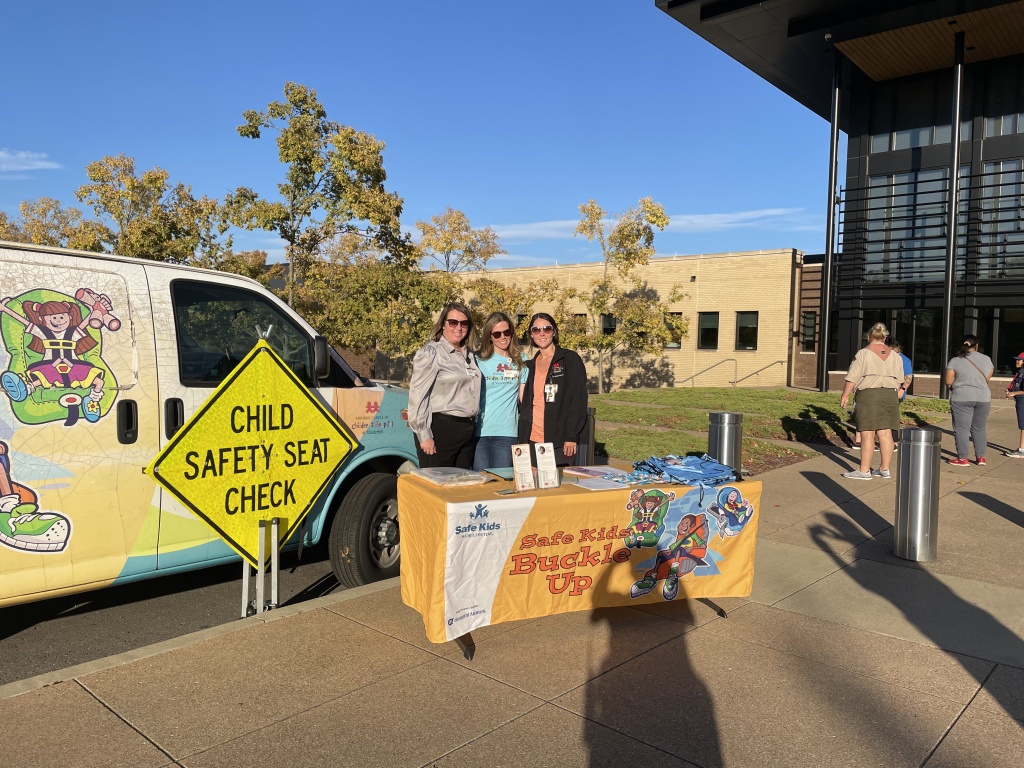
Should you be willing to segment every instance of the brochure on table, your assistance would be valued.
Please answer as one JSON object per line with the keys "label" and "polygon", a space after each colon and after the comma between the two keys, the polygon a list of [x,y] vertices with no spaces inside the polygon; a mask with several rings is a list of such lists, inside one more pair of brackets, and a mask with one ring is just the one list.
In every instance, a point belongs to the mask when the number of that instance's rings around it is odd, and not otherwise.
{"label": "brochure on table", "polygon": [[538,443],[536,447],[538,464],[538,484],[539,488],[544,489],[557,488],[559,485],[559,477],[553,445],[553,443]]}
{"label": "brochure on table", "polygon": [[531,455],[530,445],[528,444],[517,444],[512,446],[514,479],[516,491],[533,490],[535,487]]}

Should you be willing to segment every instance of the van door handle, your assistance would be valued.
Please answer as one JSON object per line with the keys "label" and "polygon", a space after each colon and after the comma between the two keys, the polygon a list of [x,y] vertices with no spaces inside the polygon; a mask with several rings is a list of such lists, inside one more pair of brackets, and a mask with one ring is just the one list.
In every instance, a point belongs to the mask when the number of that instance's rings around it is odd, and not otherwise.
{"label": "van door handle", "polygon": [[138,435],[138,411],[136,401],[128,399],[123,399],[118,401],[117,410],[117,434],[119,443],[123,445],[133,444],[137,441]]}
{"label": "van door handle", "polygon": [[184,412],[183,401],[179,398],[168,398],[165,402],[164,412],[165,430],[165,436],[169,441],[183,424],[184,420]]}

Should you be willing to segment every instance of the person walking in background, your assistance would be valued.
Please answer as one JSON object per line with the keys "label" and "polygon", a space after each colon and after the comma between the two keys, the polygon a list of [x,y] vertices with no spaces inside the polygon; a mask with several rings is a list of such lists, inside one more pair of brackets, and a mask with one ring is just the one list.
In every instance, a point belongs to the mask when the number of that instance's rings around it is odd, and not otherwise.
{"label": "person walking in background", "polygon": [[1024,351],[1015,358],[1016,372],[1006,392],[1006,397],[1014,400],[1018,428],[1021,430],[1019,448],[1015,450],[1007,451],[1005,455],[1012,458],[1024,458]]}
{"label": "person walking in background", "polygon": [[476,420],[479,412],[481,384],[481,375],[471,350],[475,345],[475,334],[469,310],[463,304],[451,303],[445,306],[433,328],[430,341],[415,354],[409,392],[408,414],[410,427],[415,433],[420,467],[453,467],[471,469],[474,457]]}
{"label": "person walking in background", "polygon": [[991,406],[991,393],[988,383],[994,371],[994,365],[989,357],[979,352],[979,339],[973,335],[966,335],[958,350],[958,354],[947,363],[944,380],[950,391],[949,396],[957,458],[948,461],[951,466],[968,466],[969,441],[973,441],[977,465],[985,466],[987,420]]}
{"label": "person walking in background", "polygon": [[587,375],[585,366],[578,354],[558,346],[558,328],[552,316],[546,313],[537,313],[532,317],[530,325],[530,341],[537,354],[526,363],[528,374],[520,410],[519,433],[520,442],[534,444],[548,442],[553,443],[557,465],[566,467],[576,456],[587,420]]}
{"label": "person walking in background", "polygon": [[501,468],[513,466],[511,449],[517,440],[519,404],[528,373],[512,321],[507,314],[496,312],[489,316],[483,326],[481,346],[476,361],[483,377],[480,417],[478,421],[477,438],[473,468],[478,471],[491,468]]}
{"label": "person walking in background", "polygon": [[[846,409],[851,394],[855,392],[855,416],[857,431],[861,434],[863,446],[859,469],[842,474],[848,479],[869,480],[874,476],[889,478],[894,445],[892,430],[899,427],[899,404],[897,388],[904,378],[902,358],[884,343],[889,334],[883,323],[876,323],[868,332],[869,344],[858,352],[849,367],[841,399],[841,407]],[[879,470],[872,472],[871,465],[873,451],[868,448],[873,445],[877,433],[881,457]]]}

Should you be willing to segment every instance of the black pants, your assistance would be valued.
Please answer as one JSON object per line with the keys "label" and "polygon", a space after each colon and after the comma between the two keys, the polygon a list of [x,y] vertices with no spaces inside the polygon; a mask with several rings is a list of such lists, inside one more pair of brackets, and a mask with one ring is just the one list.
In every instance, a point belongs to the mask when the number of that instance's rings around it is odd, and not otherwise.
{"label": "black pants", "polygon": [[434,437],[435,451],[434,455],[426,455],[417,443],[417,451],[420,467],[454,467],[471,470],[476,446],[475,422],[461,417],[454,417],[439,413],[434,413],[431,422],[431,430]]}

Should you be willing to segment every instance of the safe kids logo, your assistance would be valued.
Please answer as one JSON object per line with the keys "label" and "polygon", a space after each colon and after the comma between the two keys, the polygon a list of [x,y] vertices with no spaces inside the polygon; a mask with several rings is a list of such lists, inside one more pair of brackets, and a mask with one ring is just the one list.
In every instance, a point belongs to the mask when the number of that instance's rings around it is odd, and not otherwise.
{"label": "safe kids logo", "polygon": [[0,375],[0,386],[10,400],[14,416],[24,424],[40,424],[62,420],[65,426],[72,426],[82,418],[93,424],[109,411],[116,397],[117,381],[102,357],[103,333],[117,333],[121,327],[110,298],[86,288],[79,288],[73,297],[53,290],[40,288],[0,300],[0,338],[9,356],[8,369]]}
{"label": "safe kids logo", "polygon": [[469,521],[466,525],[457,525],[455,528],[455,535],[462,537],[491,536],[502,528],[500,522],[486,522],[489,514],[486,504],[480,503],[476,505],[474,510],[468,513],[467,517]]}

